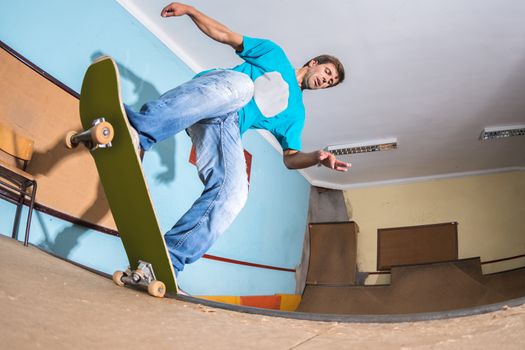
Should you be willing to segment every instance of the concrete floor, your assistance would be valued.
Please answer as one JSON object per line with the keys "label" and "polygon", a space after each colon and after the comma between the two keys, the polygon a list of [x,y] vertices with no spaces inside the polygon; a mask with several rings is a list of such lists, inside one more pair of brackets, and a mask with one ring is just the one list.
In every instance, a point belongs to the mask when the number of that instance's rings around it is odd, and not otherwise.
{"label": "concrete floor", "polygon": [[0,347],[4,349],[98,349],[144,349],[148,348],[167,349],[344,349],[520,349],[525,349],[525,306],[507,309],[488,314],[453,319],[410,323],[367,324],[316,322],[247,314],[212,308],[172,299],[156,299],[144,293],[116,286],[110,280],[53,257],[33,247],[24,248],[19,242],[0,236],[0,269],[2,277],[0,281]]}

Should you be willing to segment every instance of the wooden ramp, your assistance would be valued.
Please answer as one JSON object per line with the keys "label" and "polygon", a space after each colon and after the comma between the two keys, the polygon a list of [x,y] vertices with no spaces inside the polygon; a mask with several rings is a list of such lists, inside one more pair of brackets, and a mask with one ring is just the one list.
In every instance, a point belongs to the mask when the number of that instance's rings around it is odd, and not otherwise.
{"label": "wooden ramp", "polygon": [[442,311],[476,306],[493,303],[504,299],[503,295],[492,292],[478,281],[456,266],[462,263],[437,263],[423,266],[400,267],[392,269],[392,284],[387,286],[330,286],[307,286],[300,307],[297,311],[325,313],[362,314],[397,314]]}
{"label": "wooden ramp", "polygon": [[344,223],[327,223],[310,225],[310,260],[303,297],[297,311],[309,313],[330,314],[359,315],[407,314],[418,313],[440,312],[487,305],[525,296],[525,268],[513,271],[486,276],[482,274],[480,258],[476,258],[412,265],[398,266],[391,268],[391,284],[382,286],[359,286],[356,280],[357,272],[356,259],[358,226],[352,222]]}
{"label": "wooden ramp", "polygon": [[342,285],[351,285],[355,284],[357,271],[356,264],[357,238],[358,226],[353,222],[339,222],[337,223],[326,223],[310,224],[310,258],[306,281],[307,285],[337,284]]}
{"label": "wooden ramp", "polygon": [[0,264],[3,268],[0,283],[0,306],[2,313],[0,320],[0,344],[6,349],[176,349],[346,349],[350,348],[383,349],[417,348],[464,349],[525,349],[525,339],[522,335],[525,328],[525,305],[489,314],[437,321],[372,324],[317,322],[246,314],[212,308],[172,299],[158,299],[130,289],[116,287],[112,281],[53,257],[31,246],[26,248],[20,243],[0,235]]}

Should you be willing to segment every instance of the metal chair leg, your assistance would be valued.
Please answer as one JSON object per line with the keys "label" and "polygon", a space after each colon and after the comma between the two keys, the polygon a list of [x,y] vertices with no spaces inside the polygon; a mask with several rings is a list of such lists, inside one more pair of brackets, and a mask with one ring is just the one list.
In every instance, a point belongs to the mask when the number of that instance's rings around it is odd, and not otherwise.
{"label": "metal chair leg", "polygon": [[26,189],[26,185],[22,185],[21,188],[20,196],[18,200],[13,227],[12,234],[12,238],[17,239],[20,219],[21,213],[23,206],[25,195],[24,193]]}
{"label": "metal chair leg", "polygon": [[32,186],[31,200],[30,201],[28,216],[27,220],[25,236],[24,241],[24,246],[28,246],[29,239],[30,229],[32,214],[36,197],[37,185],[36,181],[33,181]]}

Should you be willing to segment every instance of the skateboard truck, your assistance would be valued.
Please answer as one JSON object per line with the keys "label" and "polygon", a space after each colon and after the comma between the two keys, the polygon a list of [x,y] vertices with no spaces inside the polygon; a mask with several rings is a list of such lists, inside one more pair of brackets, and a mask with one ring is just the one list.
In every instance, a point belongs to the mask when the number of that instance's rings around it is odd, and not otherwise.
{"label": "skateboard truck", "polygon": [[136,270],[132,270],[128,268],[125,272],[117,271],[113,274],[113,280],[117,285],[122,286],[127,285],[147,290],[150,295],[157,297],[163,297],[166,292],[166,288],[163,282],[156,280],[152,264],[139,260],[138,266]]}
{"label": "skateboard truck", "polygon": [[103,118],[97,118],[92,123],[92,127],[89,129],[81,132],[71,131],[67,133],[65,141],[67,147],[71,149],[77,147],[81,143],[83,144],[92,151],[93,151],[99,148],[109,148],[112,146],[111,142],[114,135],[114,131],[112,125]]}

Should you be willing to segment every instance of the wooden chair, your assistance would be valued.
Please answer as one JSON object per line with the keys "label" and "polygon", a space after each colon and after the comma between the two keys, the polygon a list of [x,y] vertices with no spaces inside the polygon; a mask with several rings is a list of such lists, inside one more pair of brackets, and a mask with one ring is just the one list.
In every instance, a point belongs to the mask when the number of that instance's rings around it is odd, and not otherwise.
{"label": "wooden chair", "polygon": [[[10,127],[4,124],[0,123],[0,148],[6,161],[0,160],[0,197],[8,201],[17,205],[12,232],[12,237],[17,238],[21,213],[26,198],[29,198],[29,208],[24,241],[24,246],[28,245],[30,231],[31,219],[35,201],[37,186],[35,178],[30,174],[25,171],[28,164],[32,156],[34,141],[17,133]],[[13,166],[7,162],[6,154],[14,158]],[[33,191],[28,191],[31,187]]]}

